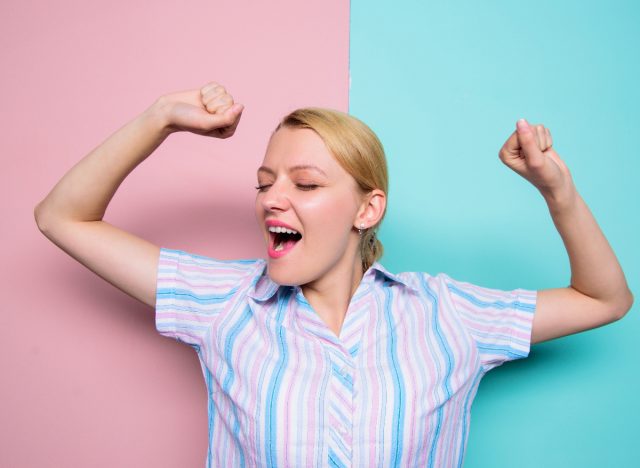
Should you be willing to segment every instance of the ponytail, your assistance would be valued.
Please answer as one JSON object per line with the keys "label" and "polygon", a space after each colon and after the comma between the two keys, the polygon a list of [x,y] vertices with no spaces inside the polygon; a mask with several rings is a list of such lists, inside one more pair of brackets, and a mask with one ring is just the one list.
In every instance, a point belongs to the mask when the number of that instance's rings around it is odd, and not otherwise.
{"label": "ponytail", "polygon": [[366,272],[373,263],[381,258],[383,253],[383,248],[382,244],[376,235],[375,228],[372,227],[363,231],[360,241],[360,256],[361,254],[363,272]]}

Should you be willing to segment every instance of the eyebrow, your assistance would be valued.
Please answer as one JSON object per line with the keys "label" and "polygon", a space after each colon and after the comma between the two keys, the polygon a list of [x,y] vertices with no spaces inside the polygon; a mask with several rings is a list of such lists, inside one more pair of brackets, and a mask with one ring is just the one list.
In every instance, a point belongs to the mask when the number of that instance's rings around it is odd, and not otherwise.
{"label": "eyebrow", "polygon": [[[326,173],[321,169],[315,165],[305,164],[296,165],[289,168],[289,172],[293,172],[303,170],[311,170],[317,172],[326,177],[327,177]],[[272,175],[276,175],[274,171],[268,167],[262,165],[257,172],[265,172]]]}

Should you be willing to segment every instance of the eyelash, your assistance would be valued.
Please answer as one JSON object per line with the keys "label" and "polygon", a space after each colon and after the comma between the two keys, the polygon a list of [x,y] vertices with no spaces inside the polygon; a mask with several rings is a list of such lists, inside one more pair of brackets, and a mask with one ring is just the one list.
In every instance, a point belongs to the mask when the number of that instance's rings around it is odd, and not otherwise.
{"label": "eyelash", "polygon": [[296,186],[300,189],[306,191],[308,191],[316,189],[319,186],[315,184],[297,184]]}
{"label": "eyelash", "polygon": [[[308,191],[316,189],[319,186],[315,184],[296,184],[296,185],[299,189],[304,191]],[[260,192],[264,192],[272,185],[268,184],[266,185],[259,185],[254,188]]]}

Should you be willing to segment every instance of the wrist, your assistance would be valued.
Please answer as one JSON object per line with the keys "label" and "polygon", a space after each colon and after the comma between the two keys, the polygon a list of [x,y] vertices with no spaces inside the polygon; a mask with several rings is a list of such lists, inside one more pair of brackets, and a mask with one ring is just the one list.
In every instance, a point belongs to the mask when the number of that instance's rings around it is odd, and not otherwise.
{"label": "wrist", "polygon": [[165,138],[176,131],[178,130],[170,124],[169,115],[169,109],[170,103],[166,102],[161,96],[148,108],[144,112],[142,117],[159,133]]}
{"label": "wrist", "polygon": [[571,185],[564,190],[559,190],[542,194],[549,209],[552,215],[557,214],[561,214],[571,210],[575,207],[578,201],[579,195],[572,183]]}

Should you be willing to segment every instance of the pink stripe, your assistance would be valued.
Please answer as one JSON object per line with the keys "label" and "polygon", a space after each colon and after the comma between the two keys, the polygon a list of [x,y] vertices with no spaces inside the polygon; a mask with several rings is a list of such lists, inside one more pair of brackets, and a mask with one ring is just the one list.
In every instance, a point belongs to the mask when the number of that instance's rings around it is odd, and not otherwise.
{"label": "pink stripe", "polygon": [[[406,462],[408,458],[404,458],[413,455],[416,448],[416,423],[415,418],[410,416],[416,414],[416,395],[412,391],[412,399],[408,401],[405,407],[405,422],[409,423],[408,437],[404,441],[403,456],[403,460]],[[399,327],[398,337],[402,332],[402,339],[399,338],[399,343],[404,344],[403,349],[405,357],[411,355],[410,344],[414,342],[410,339],[410,332],[415,333],[415,328],[411,327]],[[416,378],[417,372],[413,370],[413,366],[411,364],[412,360],[408,360],[401,363],[404,379],[408,375],[410,379],[411,388],[416,388]],[[399,297],[395,297],[393,302],[398,301],[395,308],[396,311],[402,311],[404,308]],[[401,317],[395,317],[396,320],[401,320]]]}
{"label": "pink stripe", "polygon": [[319,431],[314,430],[317,426],[316,412],[315,410],[316,406],[321,400],[322,396],[320,390],[320,384],[323,379],[323,367],[321,364],[324,360],[322,354],[322,350],[318,347],[314,345],[314,352],[312,358],[317,370],[316,374],[310,383],[310,390],[309,394],[313,409],[309,414],[307,438],[307,447],[315,448],[315,450],[308,450],[307,455],[306,466],[315,466],[317,456],[316,451],[322,451],[322,445],[320,442],[323,434],[318,434]]}
{"label": "pink stripe", "polygon": [[[249,385],[257,390],[260,382],[259,377],[259,373],[265,363],[265,360],[267,356],[266,352],[262,354],[256,350],[253,361],[253,365],[249,366]],[[261,413],[257,412],[255,416],[256,422],[252,424],[248,435],[248,439],[252,445],[253,452],[258,454],[260,450],[261,440],[257,431],[261,430],[263,426],[263,421]],[[256,323],[257,327],[256,334],[260,334],[262,340],[262,336],[270,334],[266,322],[261,322]],[[254,398],[248,402],[248,408],[260,408],[259,402]],[[273,312],[273,306],[263,310],[264,317]],[[256,390],[255,397],[260,398]]]}
{"label": "pink stripe", "polygon": [[[237,269],[223,268],[217,265],[195,264],[179,264],[179,270],[183,273],[190,273],[213,274],[224,276],[234,276],[243,277],[243,272]],[[174,268],[176,267],[176,262],[165,262],[161,261],[158,265]],[[168,273],[163,271],[159,274],[161,275]],[[250,265],[246,266],[250,268]]]}
{"label": "pink stripe", "polygon": [[[286,449],[284,452],[284,463],[286,467],[294,463],[294,461],[289,459],[290,449],[290,429],[289,424],[285,424],[283,430],[283,445]],[[299,367],[299,361],[298,357],[301,353],[293,352],[290,348],[289,353],[291,364],[296,363],[290,367],[292,375],[296,375]],[[294,408],[293,401],[287,401],[282,407],[282,410],[287,414],[284,418],[279,415],[278,420],[292,420],[292,408]],[[289,383],[286,394],[291,395],[295,394],[292,391],[295,380],[293,379],[289,379]],[[277,405],[278,411],[281,407],[280,404]],[[289,309],[287,313],[291,312]]]}
{"label": "pink stripe", "polygon": [[220,290],[226,293],[231,291],[238,286],[237,282],[217,282],[214,288],[211,284],[196,284],[185,279],[181,278],[176,279],[166,286],[162,283],[160,283],[160,288],[169,286],[175,289],[176,288],[181,287],[184,289],[189,289],[195,291],[201,292],[212,291],[210,292],[220,291]]}
{"label": "pink stripe", "polygon": [[[463,349],[462,339],[456,339],[462,330],[460,330],[454,314],[446,313],[446,305],[445,301],[439,301],[439,315],[442,333],[447,337],[446,343],[449,348],[449,352],[454,356],[465,356]],[[441,442],[438,446],[433,460],[434,466],[446,466],[446,459],[447,449],[455,445],[454,442],[456,434],[452,421],[456,414],[451,414],[455,409],[455,405],[447,405],[442,407],[443,412],[442,419],[445,423],[441,434]],[[453,369],[449,383],[453,391],[452,399],[456,399],[458,395],[456,391],[459,387],[463,385],[462,379],[468,379],[468,375],[457,372]],[[439,285],[438,288],[442,294],[446,297],[448,290],[444,285]],[[469,368],[469,362],[462,362],[460,368],[465,369]]]}
{"label": "pink stripe", "polygon": [[[370,382],[371,393],[370,404],[369,408],[365,406],[364,412],[369,415],[364,419],[370,423],[364,427],[365,440],[377,440],[376,433],[379,427],[378,412],[374,410],[380,407],[381,402],[380,393],[380,387],[377,382],[371,379],[376,376],[377,372],[373,371],[367,380]],[[368,344],[377,344],[377,338],[373,324],[380,323],[380,312],[377,307],[373,313],[374,307],[372,307],[372,315],[375,315],[375,319],[370,322],[371,326],[368,327],[369,333],[366,342]],[[377,466],[377,444],[372,444],[369,453],[369,459],[368,466]],[[378,350],[378,346],[369,346],[370,353],[374,353],[375,356],[367,355],[367,364],[373,368],[376,361],[375,354]]]}
{"label": "pink stripe", "polygon": [[[235,353],[235,360],[234,358],[235,369],[241,369],[241,356],[248,360],[249,356],[241,351],[247,349],[246,346],[252,339],[255,339],[255,335],[258,331],[255,322],[251,322],[247,326],[245,330],[243,330],[244,338],[238,341],[238,346],[237,348],[239,351]],[[252,408],[256,407],[256,403],[255,398],[251,399],[252,392],[248,390],[246,399],[242,403],[245,408]],[[253,433],[250,430],[246,441],[252,444],[254,443]],[[251,380],[248,382],[249,388],[253,388],[254,383],[255,381]],[[249,427],[253,428],[255,426],[249,423]]]}

